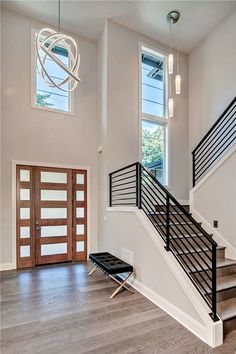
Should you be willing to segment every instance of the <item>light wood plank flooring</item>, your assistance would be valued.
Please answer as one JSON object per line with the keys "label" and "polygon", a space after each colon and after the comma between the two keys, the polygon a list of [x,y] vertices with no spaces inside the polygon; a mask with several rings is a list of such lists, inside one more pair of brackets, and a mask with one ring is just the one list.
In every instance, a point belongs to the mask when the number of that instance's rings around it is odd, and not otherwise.
{"label": "light wood plank flooring", "polygon": [[2,333],[1,354],[80,354],[84,353],[103,354],[139,353],[146,354],[158,353],[165,354],[203,354],[207,353],[222,354],[236,354],[236,331],[232,332],[226,339],[222,346],[213,350],[193,335],[167,314],[137,292],[131,294],[126,290],[112,300],[107,299],[117,285],[100,271],[95,272],[91,278],[87,275],[92,266],[89,262],[87,263],[46,266],[28,270],[6,271],[1,273],[2,287]]}

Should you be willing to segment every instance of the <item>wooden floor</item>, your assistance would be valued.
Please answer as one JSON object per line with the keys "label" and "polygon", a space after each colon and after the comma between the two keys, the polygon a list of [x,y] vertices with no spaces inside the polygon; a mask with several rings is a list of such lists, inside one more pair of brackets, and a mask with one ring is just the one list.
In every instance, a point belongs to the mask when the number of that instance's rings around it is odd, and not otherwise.
{"label": "wooden floor", "polygon": [[104,276],[99,270],[91,277],[86,276],[92,266],[88,263],[79,264],[69,264],[41,267],[30,270],[2,272],[2,354],[55,354],[72,354],[91,353],[96,354],[135,353],[150,354],[154,353],[169,354],[203,354],[207,353],[224,354],[236,354],[236,331],[232,332],[226,339],[224,345],[213,350],[189,332],[182,326],[159,308],[138,293],[131,294],[126,290],[112,300],[107,299],[116,286],[113,281]]}

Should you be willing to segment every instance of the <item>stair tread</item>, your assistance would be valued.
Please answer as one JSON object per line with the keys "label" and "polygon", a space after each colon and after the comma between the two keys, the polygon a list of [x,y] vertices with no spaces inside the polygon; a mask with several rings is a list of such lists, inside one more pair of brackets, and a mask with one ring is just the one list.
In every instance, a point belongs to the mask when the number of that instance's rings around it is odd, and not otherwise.
{"label": "stair tread", "polygon": [[[170,222],[169,224],[170,226],[179,225],[184,225],[193,224],[192,221],[187,221],[189,222],[184,221],[186,222]],[[157,225],[166,227],[163,223],[159,222],[155,222],[157,223],[153,223]],[[196,222],[200,225],[203,223],[200,222]]]}
{"label": "stair tread", "polygon": [[236,298],[232,298],[219,302],[217,305],[217,312],[220,318],[224,321],[236,317]]}
{"label": "stair tread", "polygon": [[[209,249],[203,246],[201,250],[199,247],[194,248],[196,249],[191,248],[189,249],[186,248],[181,245],[182,250],[179,252],[179,256],[180,254],[181,256],[186,254],[197,253],[201,253],[206,251],[210,251]],[[225,246],[217,246],[217,250],[222,250],[226,248]],[[175,246],[178,247],[178,246],[179,245]]]}
{"label": "stair tread", "polygon": [[[201,233],[191,233],[187,234],[181,234],[177,236],[178,235],[171,236],[172,239],[185,238],[195,238],[197,237],[202,238],[206,237]],[[208,236],[212,237],[214,235],[212,234],[208,234]]]}

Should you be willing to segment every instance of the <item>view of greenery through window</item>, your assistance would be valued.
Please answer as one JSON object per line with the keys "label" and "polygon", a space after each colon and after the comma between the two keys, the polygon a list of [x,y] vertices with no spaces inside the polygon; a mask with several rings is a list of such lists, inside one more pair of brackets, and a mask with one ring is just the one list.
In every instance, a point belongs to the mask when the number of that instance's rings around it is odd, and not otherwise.
{"label": "view of greenery through window", "polygon": [[[35,105],[42,107],[47,107],[53,109],[69,112],[71,110],[70,103],[70,93],[62,91],[56,87],[50,87],[44,80],[39,73],[37,69],[41,66],[36,64],[36,82]],[[48,57],[45,62],[46,69],[51,77],[52,76],[57,84],[61,82],[66,78],[67,74],[55,63]],[[53,49],[53,53],[66,65],[68,65],[68,53],[66,49],[56,45]]]}
{"label": "view of greenery through window", "polygon": [[156,56],[152,53],[143,50],[142,55],[142,116],[143,114],[142,123],[142,162],[146,168],[150,170],[161,183],[166,184],[166,160],[165,162],[166,154],[166,148],[165,139],[167,127],[165,117],[165,102],[164,59],[157,54]]}

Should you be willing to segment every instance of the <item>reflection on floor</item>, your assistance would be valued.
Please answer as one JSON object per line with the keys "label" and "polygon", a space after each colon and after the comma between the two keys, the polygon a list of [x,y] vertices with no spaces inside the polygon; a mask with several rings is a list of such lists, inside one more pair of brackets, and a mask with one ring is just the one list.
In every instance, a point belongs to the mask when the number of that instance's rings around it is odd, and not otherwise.
{"label": "reflection on floor", "polygon": [[110,301],[108,297],[117,285],[98,270],[92,277],[88,277],[88,272],[93,266],[89,263],[79,263],[39,267],[31,270],[7,271],[2,273],[2,354],[80,354],[84,353],[99,354],[137,353],[144,354],[160,353],[165,354],[204,354],[208,353],[223,354],[233,354],[236,349],[236,331],[232,332],[226,339],[223,346],[213,350],[203,343],[172,318],[137,292],[133,294],[125,291]]}

